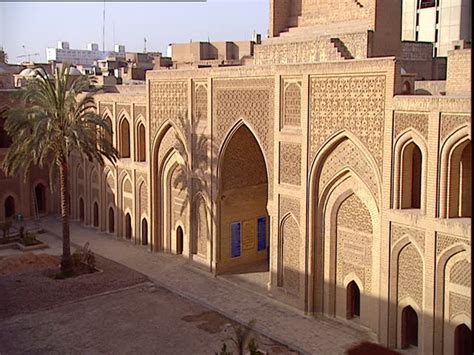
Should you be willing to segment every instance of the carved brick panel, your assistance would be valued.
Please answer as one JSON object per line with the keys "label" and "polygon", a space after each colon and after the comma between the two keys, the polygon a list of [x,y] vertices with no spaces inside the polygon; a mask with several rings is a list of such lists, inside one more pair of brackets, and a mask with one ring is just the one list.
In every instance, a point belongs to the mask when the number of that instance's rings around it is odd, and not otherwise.
{"label": "carved brick panel", "polygon": [[301,185],[301,145],[296,143],[286,143],[280,142],[280,183],[295,185]]}
{"label": "carved brick panel", "polygon": [[311,81],[310,110],[311,114],[310,123],[310,157],[313,161],[317,151],[331,135],[342,130],[348,130],[361,140],[367,149],[371,153],[381,169],[383,150],[383,138],[385,111],[385,102],[386,80],[384,75],[374,76],[332,77],[313,77]]}
{"label": "carved brick panel", "polygon": [[400,134],[402,132],[409,128],[413,128],[423,137],[427,140],[428,138],[428,114],[412,113],[399,112],[395,112],[394,133],[395,140]]}

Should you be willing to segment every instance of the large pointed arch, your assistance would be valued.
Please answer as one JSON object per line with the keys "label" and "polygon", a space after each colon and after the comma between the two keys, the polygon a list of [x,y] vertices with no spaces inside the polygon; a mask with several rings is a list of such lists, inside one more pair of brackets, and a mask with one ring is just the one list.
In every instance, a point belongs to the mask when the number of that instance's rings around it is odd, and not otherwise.
{"label": "large pointed arch", "polygon": [[217,231],[216,250],[217,258],[216,269],[218,273],[227,272],[240,273],[243,267],[248,271],[254,268],[264,272],[269,269],[269,216],[268,212],[269,180],[269,174],[267,160],[261,145],[251,127],[241,119],[229,132],[221,147],[218,155],[217,172]]}
{"label": "large pointed arch", "polygon": [[[150,219],[151,224],[150,229],[152,233],[150,240],[152,251],[163,251],[165,248],[165,233],[163,216],[164,204],[164,192],[163,187],[171,166],[172,166],[171,160],[180,165],[187,174],[189,170],[188,161],[187,162],[188,153],[184,137],[180,131],[172,121],[165,121],[161,126],[154,138],[152,146],[151,183],[151,191],[152,201],[150,214],[153,218]],[[189,235],[187,225],[182,228]]]}
{"label": "large pointed arch", "polygon": [[[307,286],[306,309],[309,313],[323,312],[331,314],[341,313],[328,301],[336,288],[324,287],[324,279],[335,272],[331,268],[334,262],[330,255],[335,255],[336,247],[331,237],[325,241],[325,236],[335,235],[336,230],[330,231],[336,224],[334,219],[340,206],[349,196],[354,195],[364,201],[365,209],[369,212],[372,223],[372,249],[377,251],[380,247],[380,215],[381,179],[378,166],[375,160],[365,147],[354,135],[347,131],[340,131],[327,140],[318,151],[312,162],[308,179],[309,194],[310,198],[307,203],[308,217],[308,232],[306,236],[307,253],[305,257],[307,268],[306,282]],[[350,148],[359,160],[364,161],[366,169],[362,170],[349,164],[341,164],[332,170],[332,174],[321,180],[322,173],[325,166],[330,165],[331,159],[337,158],[336,154],[344,154],[344,150],[338,153],[338,149],[345,145]],[[372,276],[372,290],[365,297],[378,297],[379,264],[378,253],[372,253],[371,261],[374,272]],[[376,315],[366,320],[366,325],[376,331],[378,326]],[[370,180],[371,186],[366,180]]]}

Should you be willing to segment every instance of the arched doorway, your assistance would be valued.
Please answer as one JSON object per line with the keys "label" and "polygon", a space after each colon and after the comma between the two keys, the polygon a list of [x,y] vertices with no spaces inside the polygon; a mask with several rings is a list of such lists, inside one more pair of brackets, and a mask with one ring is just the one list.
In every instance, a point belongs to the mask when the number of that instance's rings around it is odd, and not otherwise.
{"label": "arched doorway", "polygon": [[348,284],[347,289],[347,319],[352,319],[356,317],[360,317],[360,292],[359,288],[355,282],[353,281],[352,281]]}
{"label": "arched doorway", "polygon": [[112,207],[109,208],[108,219],[108,229],[109,233],[114,233],[114,211]]}
{"label": "arched doorway", "polygon": [[[220,250],[217,267],[217,272],[247,273],[265,273],[269,271],[269,249],[268,234],[269,218],[267,210],[268,196],[268,175],[264,155],[256,138],[247,126],[242,125],[228,137],[221,153],[218,171],[220,196],[218,198],[219,203],[220,235],[218,250]],[[267,282],[266,276],[262,274],[262,281]]]}
{"label": "arched doorway", "polygon": [[454,344],[455,348],[454,351],[454,355],[473,355],[472,338],[472,331],[464,324],[460,324],[455,329]]}
{"label": "arched doorway", "polygon": [[5,200],[4,204],[5,218],[5,219],[13,217],[15,213],[15,201],[13,197],[12,196],[8,196]]}
{"label": "arched doorway", "polygon": [[178,226],[177,230],[176,231],[176,254],[180,255],[183,254],[183,249],[184,237],[183,230],[181,226]]}
{"label": "arched doorway", "polygon": [[94,202],[93,213],[93,223],[94,227],[98,227],[99,225],[99,207],[97,202]]}
{"label": "arched doorway", "polygon": [[401,316],[402,345],[402,349],[412,346],[418,347],[418,317],[416,311],[410,306],[408,306],[403,309]]}
{"label": "arched doorway", "polygon": [[142,245],[147,245],[148,243],[148,228],[147,221],[145,218],[142,220],[141,229],[141,235]]}
{"label": "arched doorway", "polygon": [[131,239],[132,235],[131,217],[129,213],[127,213],[125,217],[125,235],[126,239]]}
{"label": "arched doorway", "polygon": [[42,214],[46,213],[46,187],[41,183],[40,183],[35,186],[35,196],[37,208],[37,213]]}
{"label": "arched doorway", "polygon": [[81,222],[84,222],[84,212],[85,214],[84,207],[84,202],[83,198],[80,198],[79,201],[79,218]]}

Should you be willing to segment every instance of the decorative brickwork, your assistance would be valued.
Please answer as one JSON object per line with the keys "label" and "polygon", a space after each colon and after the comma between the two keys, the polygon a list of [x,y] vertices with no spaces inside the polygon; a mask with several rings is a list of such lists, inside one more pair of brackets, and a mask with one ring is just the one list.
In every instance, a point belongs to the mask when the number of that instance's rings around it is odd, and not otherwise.
{"label": "decorative brickwork", "polygon": [[280,202],[279,219],[281,220],[287,213],[291,212],[295,217],[298,223],[300,223],[300,201],[297,199],[285,196],[280,196]]}
{"label": "decorative brickwork", "polygon": [[469,297],[453,292],[450,292],[449,303],[449,318],[452,319],[459,314],[463,314],[470,318],[471,312],[471,301]]}
{"label": "decorative brickwork", "polygon": [[109,104],[103,103],[101,102],[99,105],[99,111],[102,116],[107,110],[111,113],[113,113],[113,104]]}
{"label": "decorative brickwork", "polygon": [[289,293],[298,294],[300,285],[300,258],[299,254],[300,248],[300,233],[298,224],[294,217],[290,216],[284,220],[281,228],[282,238],[281,237],[283,253],[282,257],[283,267],[283,272],[282,285]]}
{"label": "decorative brickwork", "polygon": [[411,236],[417,243],[417,244],[421,249],[424,253],[425,245],[425,231],[417,229],[397,224],[392,223],[392,227],[391,238],[392,246],[401,238],[406,235]]}
{"label": "decorative brickwork", "polygon": [[411,113],[401,112],[395,112],[394,135],[395,140],[400,134],[402,132],[409,128],[413,128],[423,137],[427,140],[428,138],[428,114]]}
{"label": "decorative brickwork", "polygon": [[436,243],[436,255],[439,256],[440,254],[451,246],[455,244],[460,242],[465,244],[466,246],[470,247],[471,243],[469,239],[457,237],[457,236],[450,235],[439,233],[437,234]]}
{"label": "decorative brickwork", "polygon": [[321,171],[319,183],[319,191],[320,197],[328,183],[339,173],[344,169],[349,168],[357,174],[367,186],[377,202],[378,202],[379,196],[377,178],[374,174],[373,170],[365,157],[358,147],[353,144],[350,140],[346,139],[335,147],[326,159]]}
{"label": "decorative brickwork", "polygon": [[147,213],[148,205],[148,191],[147,186],[145,182],[142,182],[139,187],[138,189],[139,193],[139,207],[140,215],[142,216]]}
{"label": "decorative brickwork", "polygon": [[188,86],[186,81],[150,81],[150,101],[152,104],[150,108],[150,129],[152,141],[162,123],[169,119],[176,123],[180,129],[184,129],[182,122],[183,120],[187,119],[187,92]]}
{"label": "decorative brickwork", "polygon": [[129,105],[117,104],[117,113],[119,117],[125,113],[129,117],[131,117],[131,105]]}
{"label": "decorative brickwork", "polygon": [[284,98],[282,102],[282,120],[281,124],[282,128],[287,127],[300,127],[301,123],[301,82],[289,82],[284,84],[283,89],[283,96]]}
{"label": "decorative brickwork", "polygon": [[299,186],[301,183],[301,145],[294,143],[286,143],[282,142],[280,145],[280,183],[295,185]]}
{"label": "decorative brickwork", "polygon": [[[220,79],[214,81],[213,98],[213,120],[214,142],[217,146],[221,146],[225,136],[236,122],[240,119],[245,119],[252,127],[256,132],[257,138],[261,143],[268,165],[269,183],[272,184],[273,178],[273,145],[274,129],[273,125],[274,113],[274,79],[260,78],[262,79]],[[269,188],[270,194],[272,193],[272,188]]]}
{"label": "decorative brickwork", "polygon": [[342,285],[345,277],[352,272],[356,274],[362,282],[367,293],[370,293],[372,281],[372,234],[373,228],[370,214],[363,202],[355,195],[355,194],[351,194],[341,205],[337,214],[337,255],[336,276],[338,285]]}
{"label": "decorative brickwork", "polygon": [[207,100],[208,96],[207,91],[207,84],[196,84],[194,98],[194,115],[193,120],[197,122],[201,122],[201,121],[205,123],[207,120],[207,114],[208,110],[207,106]]}
{"label": "decorative brickwork", "polygon": [[401,300],[407,296],[412,297],[420,308],[423,306],[423,262],[420,255],[414,245],[410,243],[402,249],[399,255],[398,262],[398,300]]}
{"label": "decorative brickwork", "polygon": [[333,134],[341,130],[348,130],[361,140],[367,149],[371,153],[381,169],[382,163],[385,108],[385,76],[354,76],[352,77],[312,77],[311,82],[310,107],[311,112],[310,137],[310,157],[312,162],[317,151],[326,140]]}
{"label": "decorative brickwork", "polygon": [[450,271],[449,280],[450,282],[470,288],[471,286],[471,264],[466,260],[462,260],[454,264]]}
{"label": "decorative brickwork", "polygon": [[441,142],[443,142],[449,134],[453,132],[455,129],[467,124],[469,124],[471,120],[471,116],[469,115],[441,114],[441,125],[440,134]]}
{"label": "decorative brickwork", "polygon": [[200,255],[205,257],[207,253],[207,243],[209,239],[209,229],[207,219],[207,212],[205,202],[201,196],[197,201],[195,207],[195,215],[197,219],[195,223],[196,223],[197,227],[197,253]]}
{"label": "decorative brickwork", "polygon": [[135,119],[139,118],[141,115],[144,118],[146,118],[146,106],[137,105],[134,107],[134,111]]}
{"label": "decorative brickwork", "polygon": [[[247,186],[254,186],[267,183],[267,174],[265,161],[258,144],[249,130],[245,126],[241,126],[234,134],[225,151],[222,166],[221,180],[222,182],[222,190],[224,191]],[[239,172],[246,172],[244,174]]]}

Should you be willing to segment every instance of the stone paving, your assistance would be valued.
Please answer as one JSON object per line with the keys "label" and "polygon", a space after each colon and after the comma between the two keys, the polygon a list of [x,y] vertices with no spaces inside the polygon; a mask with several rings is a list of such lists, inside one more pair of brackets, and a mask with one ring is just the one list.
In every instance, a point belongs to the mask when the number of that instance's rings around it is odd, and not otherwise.
{"label": "stone paving", "polygon": [[[194,301],[242,324],[246,324],[252,320],[256,320],[255,330],[263,335],[289,346],[294,349],[307,354],[343,354],[347,348],[354,344],[365,340],[374,341],[373,335],[365,331],[348,326],[342,322],[324,317],[306,317],[294,309],[272,299],[235,285],[228,281],[199,270],[192,266],[182,257],[160,253],[151,253],[143,246],[137,246],[128,241],[117,238],[80,225],[73,222],[71,226],[71,234],[72,242],[82,246],[89,241],[92,251],[144,274],[156,284],[184,297]],[[43,226],[48,232],[60,236],[61,226],[58,220],[50,218],[43,221]]]}

